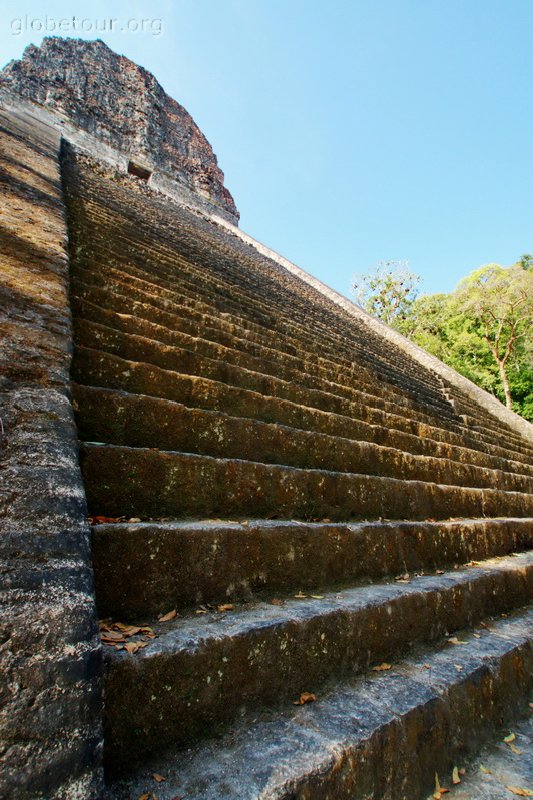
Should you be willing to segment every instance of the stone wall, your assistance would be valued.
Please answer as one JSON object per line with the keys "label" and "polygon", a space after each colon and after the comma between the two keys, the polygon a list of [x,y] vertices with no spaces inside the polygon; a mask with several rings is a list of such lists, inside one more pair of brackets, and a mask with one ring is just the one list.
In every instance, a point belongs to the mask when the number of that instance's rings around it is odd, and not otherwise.
{"label": "stone wall", "polygon": [[102,747],[100,693],[101,652],[96,621],[85,497],[79,467],[77,437],[69,395],[69,371],[71,355],[71,320],[68,295],[67,233],[63,209],[59,163],[60,136],[34,120],[0,112],[0,180],[2,185],[0,343],[0,413],[2,434],[0,444],[0,547],[1,556],[0,703],[1,797],[19,800],[88,800],[101,796],[101,751]]}

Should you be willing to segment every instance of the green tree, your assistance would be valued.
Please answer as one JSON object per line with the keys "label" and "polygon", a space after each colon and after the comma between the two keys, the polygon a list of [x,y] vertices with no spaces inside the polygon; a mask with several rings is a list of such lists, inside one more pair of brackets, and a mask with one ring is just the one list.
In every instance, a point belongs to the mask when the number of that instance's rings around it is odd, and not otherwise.
{"label": "green tree", "polygon": [[533,271],[533,254],[523,254],[517,263],[524,269],[529,271]]}
{"label": "green tree", "polygon": [[455,291],[449,294],[417,295],[418,278],[396,262],[382,262],[369,274],[355,277],[353,286],[358,302],[368,311],[377,316],[484,389],[493,393],[509,407],[533,422],[533,256],[525,254],[510,268],[491,263],[476,270],[462,280]]}
{"label": "green tree", "polygon": [[422,347],[486,390],[491,392],[527,419],[533,421],[533,339],[532,335],[533,270],[522,267],[523,259],[508,269],[497,265],[488,265],[475,271],[461,282],[456,290],[449,294],[438,294],[418,297],[412,305],[408,314],[397,326],[399,330]]}
{"label": "green tree", "polygon": [[352,284],[356,302],[372,315],[376,316],[392,327],[397,327],[399,323],[408,316],[418,293],[419,276],[409,271],[407,262],[399,261],[380,261],[371,272],[354,276]]}
{"label": "green tree", "polygon": [[506,268],[496,264],[490,264],[476,270],[460,282],[456,292],[456,297],[464,314],[476,324],[497,366],[507,407],[513,409],[513,400],[509,376],[509,369],[522,345],[532,330],[533,320],[533,272],[528,268],[524,269],[521,264]]}

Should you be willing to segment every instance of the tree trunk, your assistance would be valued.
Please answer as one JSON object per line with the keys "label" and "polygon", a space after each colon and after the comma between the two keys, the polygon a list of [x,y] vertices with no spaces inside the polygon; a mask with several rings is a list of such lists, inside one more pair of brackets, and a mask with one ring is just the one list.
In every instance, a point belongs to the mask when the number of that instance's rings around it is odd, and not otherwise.
{"label": "tree trunk", "polygon": [[501,379],[504,391],[506,407],[512,410],[512,398],[508,380],[506,372],[505,363],[501,361],[498,361],[498,365]]}

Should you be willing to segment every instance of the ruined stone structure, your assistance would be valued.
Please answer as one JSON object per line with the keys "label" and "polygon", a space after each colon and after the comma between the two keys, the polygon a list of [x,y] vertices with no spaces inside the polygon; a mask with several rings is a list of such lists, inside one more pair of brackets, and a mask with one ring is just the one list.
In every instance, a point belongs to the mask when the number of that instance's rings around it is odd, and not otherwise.
{"label": "ruined stone structure", "polygon": [[531,622],[533,510],[533,429],[488,395],[235,227],[238,216],[209,145],[182,107],[167,97],[152,76],[100,43],[49,39],[3,71],[0,81],[2,291],[1,410],[2,682],[0,796],[20,800],[128,799],[271,800],[345,798],[425,798],[433,791],[436,774],[449,787],[454,766],[465,767],[500,728],[526,713],[531,680]]}

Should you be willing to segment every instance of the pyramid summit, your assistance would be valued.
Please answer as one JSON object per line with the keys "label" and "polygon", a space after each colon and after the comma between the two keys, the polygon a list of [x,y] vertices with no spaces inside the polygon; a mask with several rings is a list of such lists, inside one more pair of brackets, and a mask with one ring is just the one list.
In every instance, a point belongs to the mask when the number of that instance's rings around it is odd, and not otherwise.
{"label": "pyramid summit", "polygon": [[[501,796],[501,786],[467,786],[482,751],[516,730],[517,752],[502,744],[510,786],[527,786],[525,717],[532,685],[533,507],[533,427],[477,387],[240,229],[211,149],[185,110],[164,94],[153,77],[101,43],[51,38],[3,70],[0,92],[1,275],[0,426],[1,627],[0,796],[9,800],[423,800],[460,781],[461,800]],[[502,749],[485,761],[501,764]]]}
{"label": "pyramid summit", "polygon": [[186,110],[177,102],[168,96],[151,73],[110,49],[104,42],[47,36],[39,47],[32,45],[27,47],[21,59],[12,61],[0,72],[0,89],[32,102],[72,122],[74,126],[129,157],[148,166],[150,172],[161,173],[165,179],[175,181],[210,202],[236,223],[239,216],[230,192],[224,186],[224,177],[211,146]]}

